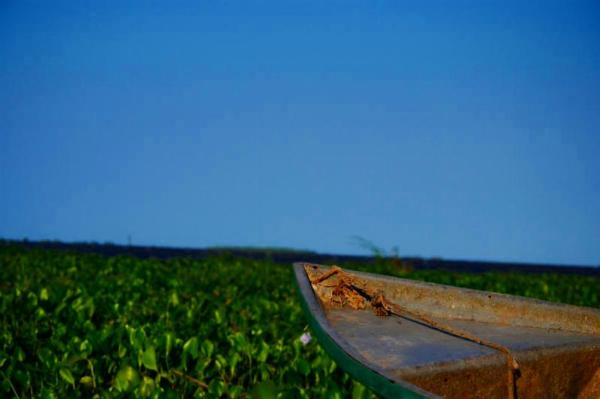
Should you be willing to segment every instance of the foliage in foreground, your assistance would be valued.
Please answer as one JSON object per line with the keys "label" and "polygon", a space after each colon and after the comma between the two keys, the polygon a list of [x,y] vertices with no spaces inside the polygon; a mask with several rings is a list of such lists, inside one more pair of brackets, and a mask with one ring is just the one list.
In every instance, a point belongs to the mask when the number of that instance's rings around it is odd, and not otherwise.
{"label": "foliage in foreground", "polygon": [[[290,266],[233,258],[201,260],[177,259],[166,261],[75,254],[51,251],[29,251],[15,247],[0,246],[0,310],[2,317],[0,333],[0,396],[37,397],[249,397],[350,397],[359,398],[374,396],[343,372],[323,351],[315,340],[305,346],[298,339],[307,327],[296,295]],[[594,277],[489,273],[475,275],[433,271],[405,272],[390,263],[380,262],[375,265],[354,267],[377,272],[450,284],[530,296],[580,305],[600,307],[598,292],[600,279]]]}

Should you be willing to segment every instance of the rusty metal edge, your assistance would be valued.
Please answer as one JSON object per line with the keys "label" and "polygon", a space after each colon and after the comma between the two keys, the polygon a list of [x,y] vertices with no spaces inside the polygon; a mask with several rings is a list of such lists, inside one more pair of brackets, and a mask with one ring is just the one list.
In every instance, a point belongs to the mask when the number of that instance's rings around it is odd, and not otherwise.
{"label": "rusty metal edge", "polygon": [[327,320],[322,308],[315,295],[305,270],[305,265],[312,265],[311,263],[297,262],[293,264],[295,275],[296,284],[304,312],[314,333],[325,350],[346,372],[378,394],[386,398],[427,398],[432,399],[440,397],[407,382],[394,380],[385,376],[382,371],[368,366],[369,362],[359,354],[341,337],[336,333]]}
{"label": "rusty metal edge", "polygon": [[[537,311],[545,311],[550,312],[561,317],[560,326],[549,326],[544,328],[558,328],[562,330],[596,335],[600,334],[600,310],[594,308],[547,301],[534,298],[480,290],[402,278],[352,270],[347,270],[357,276],[373,280],[377,280],[392,283],[401,283],[407,286],[417,287],[437,291],[442,290],[463,296],[467,296],[485,301],[486,297],[491,298],[495,303],[510,306],[521,306],[528,305]],[[576,323],[568,315],[575,313],[582,315],[586,319]],[[327,269],[328,266],[318,265]]]}

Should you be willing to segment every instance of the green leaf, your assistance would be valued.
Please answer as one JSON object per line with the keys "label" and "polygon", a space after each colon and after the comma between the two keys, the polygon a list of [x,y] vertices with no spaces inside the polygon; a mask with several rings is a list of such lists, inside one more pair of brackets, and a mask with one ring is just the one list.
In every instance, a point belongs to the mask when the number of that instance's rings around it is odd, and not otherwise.
{"label": "green leaf", "polygon": [[264,363],[266,360],[268,356],[269,352],[269,345],[267,344],[263,341],[261,341],[260,345],[260,349],[258,354],[257,356],[257,360],[262,363]]}
{"label": "green leaf", "polygon": [[37,319],[40,319],[47,315],[44,309],[40,307],[39,306],[36,310],[35,315]]}
{"label": "green leaf", "polygon": [[40,350],[39,349],[38,356],[39,359],[46,368],[51,370],[54,369],[55,365],[57,364],[58,360],[56,356],[50,349],[45,347]]}
{"label": "green leaf", "polygon": [[170,296],[169,303],[174,306],[175,306],[179,304],[179,298],[177,292],[172,292]]}
{"label": "green leaf", "polygon": [[26,355],[22,348],[18,346],[15,349],[14,356],[19,362],[23,362],[25,360],[26,356]]}
{"label": "green leaf", "polygon": [[297,370],[302,374],[306,376],[310,373],[311,367],[310,369],[310,364],[305,360],[301,358],[297,360]]}
{"label": "green leaf", "polygon": [[221,354],[217,354],[215,358],[215,368],[216,366],[217,370],[220,370],[226,367],[228,363],[227,359],[222,355]]}
{"label": "green leaf", "polygon": [[367,396],[366,395],[366,387],[363,385],[355,381],[353,381],[352,398],[353,399],[362,399]]}
{"label": "green leaf", "polygon": [[13,374],[15,378],[24,388],[28,389],[31,383],[31,378],[30,373],[23,370],[18,369],[16,370],[15,370]]}
{"label": "green leaf", "polygon": [[245,391],[242,386],[231,386],[233,387],[228,387],[227,391],[227,395],[232,398],[235,398],[242,397]]}
{"label": "green leaf", "polygon": [[189,354],[195,360],[198,356],[198,339],[197,337],[193,337],[186,341],[183,346],[183,350],[184,354]]}
{"label": "green leaf", "polygon": [[84,376],[79,380],[80,384],[87,386],[93,386],[93,380],[91,376]]}
{"label": "green leaf", "polygon": [[211,357],[214,351],[214,346],[213,342],[207,339],[202,342],[201,347],[201,351],[203,356],[207,358]]}
{"label": "green leaf", "polygon": [[239,352],[246,351],[248,345],[246,339],[242,333],[238,332],[235,333],[229,336],[229,341],[235,350]]}
{"label": "green leaf", "polygon": [[66,381],[73,386],[75,381],[73,376],[70,370],[65,368],[61,368],[59,372],[60,376]]}
{"label": "green leaf", "polygon": [[144,376],[142,383],[139,390],[140,395],[144,397],[147,397],[151,395],[155,389],[155,382],[151,378]]}
{"label": "green leaf", "polygon": [[269,381],[263,381],[256,385],[254,387],[251,392],[251,397],[257,399],[274,399],[277,395],[278,391],[276,386],[273,381],[267,380]]}
{"label": "green leaf", "polygon": [[214,319],[216,323],[217,324],[221,324],[223,321],[222,313],[218,310],[215,310],[214,313]]}
{"label": "green leaf", "polygon": [[173,344],[175,340],[175,335],[171,332],[169,332],[165,334],[165,351],[166,357],[168,357],[171,351]]}
{"label": "green leaf", "polygon": [[142,360],[143,362],[144,367],[151,370],[157,371],[157,368],[156,355],[154,347],[150,346],[144,351]]}
{"label": "green leaf", "polygon": [[32,292],[29,292],[27,296],[29,304],[32,306],[30,307],[36,307],[38,304],[38,299],[36,295]]}
{"label": "green leaf", "polygon": [[135,350],[141,351],[145,343],[146,339],[145,330],[144,332],[143,328],[138,328],[140,329],[132,329],[130,332],[130,343]]}
{"label": "green leaf", "polygon": [[86,339],[83,341],[82,341],[79,347],[79,349],[81,353],[84,358],[90,355],[92,351],[92,346],[88,340]]}
{"label": "green leaf", "polygon": [[210,394],[214,395],[214,397],[220,397],[224,392],[226,387],[224,382],[216,379],[214,379],[209,385],[208,390]]}
{"label": "green leaf", "polygon": [[118,349],[117,354],[119,358],[123,358],[127,353],[127,349],[124,345],[120,344],[119,345]]}
{"label": "green leaf", "polygon": [[130,391],[134,388],[139,384],[139,373],[133,367],[129,366],[125,366],[118,372],[115,381],[115,385],[118,390],[122,392],[126,392]]}

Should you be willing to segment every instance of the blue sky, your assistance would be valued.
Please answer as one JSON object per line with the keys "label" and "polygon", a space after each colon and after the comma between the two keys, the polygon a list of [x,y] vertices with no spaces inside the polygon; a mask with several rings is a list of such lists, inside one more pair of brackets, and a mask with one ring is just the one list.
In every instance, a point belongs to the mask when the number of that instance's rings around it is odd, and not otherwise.
{"label": "blue sky", "polygon": [[39,2],[9,1],[0,8],[0,237],[125,243],[131,234],[133,243],[198,247],[218,245],[281,246],[345,253],[365,253],[350,237],[360,235],[387,249],[397,245],[401,254],[450,258],[600,265],[600,7],[597,2],[365,2],[210,1],[206,2]]}

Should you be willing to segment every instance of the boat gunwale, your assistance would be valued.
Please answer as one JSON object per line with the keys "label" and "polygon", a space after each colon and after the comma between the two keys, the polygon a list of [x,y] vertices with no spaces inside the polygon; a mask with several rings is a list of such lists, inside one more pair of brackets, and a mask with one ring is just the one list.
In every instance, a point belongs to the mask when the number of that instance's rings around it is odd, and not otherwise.
{"label": "boat gunwale", "polygon": [[[384,397],[439,397],[433,393],[408,382],[401,377],[392,375],[375,363],[369,361],[351,346],[334,328],[327,318],[326,309],[321,302],[310,280],[306,267],[316,267],[327,271],[331,267],[307,262],[296,262],[294,266],[297,285],[305,312],[317,337],[327,351],[343,369]],[[405,279],[393,276],[387,276],[364,272],[348,270],[350,274],[386,284],[400,283],[407,289],[433,290],[438,293],[452,294],[477,299],[487,304],[489,312],[502,312],[502,306],[508,308],[516,306],[529,308],[532,314],[521,315],[521,323],[532,323],[528,319],[531,315],[543,319],[545,314],[557,312],[561,314],[554,320],[550,318],[549,325],[555,324],[558,330],[580,333],[596,336],[600,336],[600,310],[592,308],[545,301],[538,299],[473,289]],[[455,368],[459,365],[443,362],[418,368],[415,372],[421,374],[448,368]],[[540,354],[539,348],[519,352],[526,358]],[[557,353],[567,348],[556,347],[547,349],[548,353]],[[564,315],[570,316],[574,312],[580,316],[575,322]],[[386,388],[393,389],[394,393],[386,393]],[[493,308],[499,303],[501,310]],[[580,327],[585,322],[592,324],[586,326]],[[555,329],[545,325],[540,328]],[[464,368],[464,363],[457,369]],[[496,363],[490,357],[489,361]],[[476,316],[473,320],[479,320]],[[520,323],[509,323],[515,325]]]}
{"label": "boat gunwale", "polygon": [[423,398],[436,399],[438,396],[406,381],[399,381],[386,376],[384,370],[377,367],[369,362],[341,337],[330,324],[314,291],[311,283],[305,270],[305,266],[322,266],[317,264],[302,262],[293,263],[296,279],[296,283],[303,308],[310,324],[319,341],[326,351],[345,371],[377,393],[387,398]]}
{"label": "boat gunwale", "polygon": [[[421,289],[433,292],[437,294],[453,295],[460,302],[466,302],[463,298],[479,301],[480,308],[491,314],[500,313],[501,309],[489,309],[493,306],[514,307],[521,310],[525,307],[533,311],[525,317],[515,316],[508,324],[518,326],[552,329],[592,335],[600,335],[600,309],[547,301],[539,299],[495,292],[408,279],[394,276],[383,275],[347,269],[346,271],[353,275],[367,279],[373,282],[380,282],[384,284],[400,284],[408,289]],[[464,318],[454,313],[452,319],[475,320],[494,323],[499,321],[491,319],[480,310],[479,317],[471,318]],[[328,271],[330,266],[301,262],[304,265],[313,265]],[[539,315],[544,311],[551,316],[545,319]],[[395,298],[387,296],[393,303]],[[580,316],[577,320],[573,315]],[[446,317],[441,314],[437,317]],[[453,308],[453,312],[457,311]]]}

